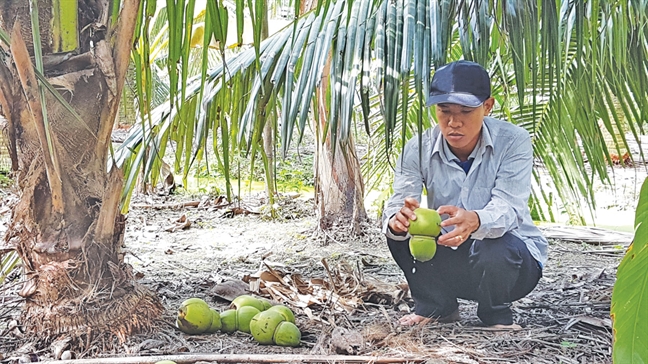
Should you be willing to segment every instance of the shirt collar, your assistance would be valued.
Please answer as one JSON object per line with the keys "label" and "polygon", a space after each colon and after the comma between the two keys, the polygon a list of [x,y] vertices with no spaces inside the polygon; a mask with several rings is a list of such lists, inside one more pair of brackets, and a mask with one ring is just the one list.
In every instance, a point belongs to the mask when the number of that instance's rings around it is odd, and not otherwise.
{"label": "shirt collar", "polygon": [[482,131],[482,135],[481,140],[482,146],[484,149],[487,147],[493,148],[493,142],[490,130],[488,126],[489,123],[491,122],[490,117],[485,117],[484,120]]}

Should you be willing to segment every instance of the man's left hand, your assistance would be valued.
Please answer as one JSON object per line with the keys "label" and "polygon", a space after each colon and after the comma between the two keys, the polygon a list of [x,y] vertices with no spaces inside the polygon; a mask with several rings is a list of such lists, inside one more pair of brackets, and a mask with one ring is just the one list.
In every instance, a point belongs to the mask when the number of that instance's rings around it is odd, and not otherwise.
{"label": "man's left hand", "polygon": [[453,225],[455,226],[454,230],[438,237],[437,242],[439,245],[453,247],[458,247],[469,238],[471,234],[479,228],[480,222],[478,215],[475,211],[469,211],[456,206],[444,205],[446,206],[441,206],[436,210],[440,214],[446,214],[450,216],[449,218],[441,222],[441,226],[445,227]]}

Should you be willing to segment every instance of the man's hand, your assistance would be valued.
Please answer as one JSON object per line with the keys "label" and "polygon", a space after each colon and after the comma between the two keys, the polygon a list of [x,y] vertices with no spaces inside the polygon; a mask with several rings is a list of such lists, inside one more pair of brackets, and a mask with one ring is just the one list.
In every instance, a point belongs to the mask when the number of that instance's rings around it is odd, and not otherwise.
{"label": "man's hand", "polygon": [[458,207],[445,205],[436,210],[440,214],[446,214],[451,217],[441,222],[441,226],[444,227],[452,225],[455,225],[454,230],[448,233],[442,235],[437,239],[437,243],[442,246],[457,247],[467,240],[471,234],[479,228],[480,224],[479,217],[475,211],[469,211]]}
{"label": "man's hand", "polygon": [[420,206],[418,201],[415,198],[407,197],[402,208],[390,219],[388,224],[393,233],[398,234],[404,234],[408,232],[409,224],[409,220],[415,220],[416,216],[413,211]]}

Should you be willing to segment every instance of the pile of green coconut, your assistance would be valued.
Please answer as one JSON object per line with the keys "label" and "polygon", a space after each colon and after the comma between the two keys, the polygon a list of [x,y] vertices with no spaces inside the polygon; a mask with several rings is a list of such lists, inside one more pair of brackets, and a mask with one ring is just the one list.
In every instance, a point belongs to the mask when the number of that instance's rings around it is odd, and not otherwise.
{"label": "pile of green coconut", "polygon": [[177,314],[176,327],[183,332],[191,335],[220,332],[229,333],[239,331],[251,334],[258,343],[265,345],[298,346],[301,339],[301,333],[295,322],[295,316],[291,309],[283,305],[273,305],[267,300],[247,295],[240,295],[231,302],[230,308],[220,313],[211,307],[203,300],[199,298],[191,298],[182,302]]}

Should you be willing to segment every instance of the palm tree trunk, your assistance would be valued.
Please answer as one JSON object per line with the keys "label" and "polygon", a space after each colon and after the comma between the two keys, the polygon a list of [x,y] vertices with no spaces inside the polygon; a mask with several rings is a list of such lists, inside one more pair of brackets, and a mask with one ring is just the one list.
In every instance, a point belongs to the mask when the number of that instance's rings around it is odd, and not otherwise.
{"label": "palm tree trunk", "polygon": [[[11,62],[0,63],[0,109],[8,121],[9,134],[13,135],[12,152],[16,179],[21,195],[5,238],[16,250],[22,259],[26,281],[19,294],[26,299],[22,318],[23,324],[28,330],[42,338],[54,338],[60,334],[68,334],[81,346],[100,335],[112,335],[123,341],[131,334],[147,328],[161,315],[162,307],[156,296],[135,281],[130,266],[124,262],[122,248],[125,222],[119,206],[122,185],[122,171],[112,167],[107,173],[109,144],[127,67],[139,0],[123,1],[123,9],[115,34],[113,49],[102,37],[93,39],[94,47],[80,45],[81,53],[64,62],[49,63],[45,71],[50,83],[59,86],[64,97],[79,114],[81,121],[72,116],[51,94],[47,94],[44,105],[40,105],[34,71],[24,39],[31,39],[31,27],[26,27],[24,17],[11,18],[23,1],[8,2],[0,11],[0,28],[12,29]],[[79,8],[87,9],[100,6],[94,1],[79,0]],[[43,126],[44,119],[37,107],[47,108],[49,128]],[[45,141],[43,132],[51,134],[51,149]],[[93,9],[95,14],[109,13],[109,9]],[[79,18],[83,21],[99,22],[101,20]],[[87,24],[80,23],[78,28],[83,29]],[[41,24],[50,24],[46,18]]]}
{"label": "palm tree trunk", "polygon": [[355,151],[355,146],[351,137],[346,145],[338,142],[333,155],[331,139],[328,135],[324,143],[318,143],[317,149],[316,180],[315,191],[319,214],[319,228],[328,229],[334,225],[351,226],[354,233],[361,233],[360,223],[368,218],[364,206],[364,185],[360,170],[360,164]]}
{"label": "palm tree trunk", "polygon": [[324,144],[320,140],[328,113],[326,109],[325,92],[328,86],[331,56],[329,58],[322,76],[321,86],[315,91],[319,100],[318,105],[319,125],[316,125],[317,135],[317,141],[315,173],[315,191],[319,217],[319,229],[328,229],[334,225],[351,226],[354,233],[361,233],[360,223],[368,218],[364,206],[364,184],[353,138],[351,136],[346,144],[342,144],[337,141],[334,150],[331,138],[331,130],[326,134]]}
{"label": "palm tree trunk", "polygon": [[[368,218],[364,206],[364,184],[353,138],[349,138],[348,143],[342,144],[337,141],[334,149],[331,137],[331,130],[323,137],[323,133],[329,112],[326,108],[326,92],[328,88],[331,57],[329,54],[322,76],[320,85],[315,92],[318,102],[314,103],[318,106],[318,120],[314,121],[314,129],[316,133],[315,176],[315,197],[317,205],[319,229],[326,230],[335,225],[352,227],[352,233],[361,233],[360,223]],[[317,1],[301,1],[300,6],[300,15],[314,9],[317,5]],[[324,143],[320,140],[325,137]]]}
{"label": "palm tree trunk", "polygon": [[[263,148],[267,165],[265,173],[266,179],[266,193],[268,197],[268,203],[272,210],[274,203],[276,193],[277,195],[275,173],[276,173],[275,166],[276,161],[274,149],[275,144],[274,123],[270,121],[273,119],[266,116],[266,120],[262,134],[263,142]],[[262,19],[261,30],[261,40],[265,40],[269,35],[269,25],[268,20],[269,16],[268,11],[267,1],[263,0],[263,11],[265,15]],[[269,88],[265,88],[265,92],[271,92]]]}

